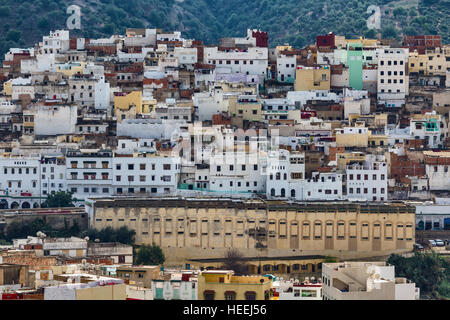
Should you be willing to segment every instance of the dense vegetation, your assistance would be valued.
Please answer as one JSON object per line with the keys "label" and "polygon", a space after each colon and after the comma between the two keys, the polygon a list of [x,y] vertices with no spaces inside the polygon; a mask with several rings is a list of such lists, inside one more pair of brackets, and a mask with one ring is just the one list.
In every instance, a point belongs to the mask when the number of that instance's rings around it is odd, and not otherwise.
{"label": "dense vegetation", "polygon": [[70,227],[66,226],[64,229],[60,230],[55,229],[44,221],[43,219],[36,219],[30,223],[25,223],[13,222],[9,225],[6,233],[0,233],[0,239],[10,243],[14,239],[23,239],[29,236],[36,236],[36,233],[39,231],[43,232],[48,237],[64,237],[79,236],[80,232],[79,225],[75,224]]}
{"label": "dense vegetation", "polygon": [[446,259],[439,256],[435,253],[416,253],[413,257],[407,258],[394,254],[387,260],[388,263],[395,266],[395,271],[396,277],[405,277],[415,283],[420,289],[421,298],[442,298],[446,299],[450,298],[450,264]]}
{"label": "dense vegetation", "polygon": [[154,244],[150,245],[141,245],[137,250],[137,254],[133,255],[135,256],[135,260],[134,264],[137,265],[159,265],[164,264],[165,260],[165,256],[162,249],[158,246]]}
{"label": "dense vegetation", "polygon": [[117,242],[130,245],[134,244],[134,237],[136,233],[134,230],[130,230],[125,225],[117,229],[113,229],[112,227],[107,227],[103,229],[99,230],[95,229],[88,229],[80,233],[80,237],[89,237],[89,241],[95,241],[97,238],[101,242]]}
{"label": "dense vegetation", "polygon": [[44,233],[48,238],[55,237],[69,237],[74,236],[83,238],[88,237],[91,242],[95,241],[97,239],[101,242],[117,242],[130,245],[134,244],[135,231],[131,230],[124,226],[116,229],[109,227],[100,230],[94,229],[81,230],[79,226],[76,223],[70,227],[66,226],[62,229],[55,229],[50,225],[46,223],[43,219],[36,219],[30,223],[26,223],[12,222],[8,227],[6,232],[0,232],[0,245],[11,242],[14,239],[23,239],[29,236],[36,236],[37,232],[40,231]]}
{"label": "dense vegetation", "polygon": [[72,195],[72,193],[68,192],[60,191],[58,192],[52,193],[48,195],[46,200],[42,205],[43,208],[59,208],[74,207]]}
{"label": "dense vegetation", "polygon": [[69,5],[76,3],[82,7],[82,30],[78,30],[75,34],[93,38],[109,36],[114,33],[124,33],[126,27],[156,27],[168,30],[180,30],[188,37],[200,39],[208,43],[216,43],[220,37],[245,35],[246,28],[259,28],[269,32],[270,44],[275,45],[288,42],[292,45],[301,46],[312,42],[317,34],[324,34],[332,31],[348,37],[353,37],[358,35],[375,36],[375,32],[367,30],[366,21],[371,14],[366,12],[369,5],[378,5],[381,9],[383,29],[379,31],[385,36],[393,37],[403,34],[440,34],[447,44],[450,39],[450,0],[263,0],[259,1],[249,0],[82,0],[0,0],[0,50],[2,54],[11,47],[30,46],[42,39],[42,35],[58,28],[65,28],[68,15],[65,11]]}

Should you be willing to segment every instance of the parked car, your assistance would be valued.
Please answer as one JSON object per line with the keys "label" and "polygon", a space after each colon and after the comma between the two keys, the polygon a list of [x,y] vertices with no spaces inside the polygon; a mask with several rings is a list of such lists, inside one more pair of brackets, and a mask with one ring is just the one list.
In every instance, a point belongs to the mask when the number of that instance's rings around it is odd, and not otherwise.
{"label": "parked car", "polygon": [[419,251],[424,250],[424,247],[420,244],[416,243],[415,245],[414,243],[414,247],[413,245],[415,251]]}
{"label": "parked car", "polygon": [[429,244],[433,247],[437,246],[436,245],[436,242],[433,240],[428,240]]}
{"label": "parked car", "polygon": [[444,240],[443,242],[441,239],[437,239],[435,240],[434,240],[436,244],[436,246],[442,247],[445,246]]}

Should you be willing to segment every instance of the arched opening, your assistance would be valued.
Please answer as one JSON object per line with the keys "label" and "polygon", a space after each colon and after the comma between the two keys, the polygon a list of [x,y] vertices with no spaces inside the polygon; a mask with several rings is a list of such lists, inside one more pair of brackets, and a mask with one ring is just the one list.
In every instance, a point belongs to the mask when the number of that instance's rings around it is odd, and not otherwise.
{"label": "arched opening", "polygon": [[12,202],[10,207],[12,208],[10,209],[14,209],[19,208],[19,203],[15,202]]}
{"label": "arched opening", "polygon": [[8,204],[6,200],[5,199],[1,199],[3,200],[0,200],[0,209],[6,209],[8,208]]}
{"label": "arched opening", "polygon": [[272,266],[269,264],[265,264],[267,265],[263,265],[263,272],[268,272],[272,271]]}
{"label": "arched opening", "polygon": [[285,197],[285,190],[283,187],[281,190],[281,197]]}
{"label": "arched opening", "polygon": [[291,197],[294,198],[295,198],[296,194],[295,190],[293,188],[291,191]]}
{"label": "arched opening", "polygon": [[271,196],[274,197],[275,195],[275,190],[273,187],[271,190]]}
{"label": "arched opening", "polygon": [[450,218],[444,218],[444,229],[446,230],[450,230]]}
{"label": "arched opening", "polygon": [[34,203],[33,206],[33,208],[39,208],[39,204],[38,203]]}
{"label": "arched opening", "polygon": [[424,230],[424,221],[419,221],[417,228],[419,230]]}
{"label": "arched opening", "polygon": [[22,205],[23,210],[24,209],[28,209],[32,207],[31,206],[29,202],[23,202]]}

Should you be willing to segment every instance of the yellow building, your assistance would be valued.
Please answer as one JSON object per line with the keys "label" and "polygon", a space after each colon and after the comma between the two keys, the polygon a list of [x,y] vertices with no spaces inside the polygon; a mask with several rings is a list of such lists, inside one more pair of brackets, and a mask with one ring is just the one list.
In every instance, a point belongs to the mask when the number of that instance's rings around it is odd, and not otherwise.
{"label": "yellow building", "polygon": [[273,282],[271,278],[262,276],[235,276],[233,270],[212,270],[208,271],[203,271],[198,277],[198,300],[273,300]]}
{"label": "yellow building", "polygon": [[409,72],[412,73],[422,74],[426,74],[427,70],[427,56],[425,55],[421,55],[416,51],[414,52],[410,52],[409,55],[409,63],[408,61],[409,67]]}
{"label": "yellow building", "polygon": [[129,93],[116,93],[114,97],[115,114],[119,123],[121,120],[131,118],[136,118],[136,114],[142,114],[143,112],[142,108],[143,104],[142,97],[142,91],[133,91]]}
{"label": "yellow building", "polygon": [[158,278],[160,271],[160,266],[121,266],[116,269],[116,275],[127,283],[132,284],[136,284],[143,287],[147,288],[151,288],[151,284],[154,279]]}
{"label": "yellow building", "polygon": [[409,57],[409,72],[432,76],[433,75],[445,76],[447,71],[450,66],[450,46],[445,46],[442,48],[437,48],[433,50],[427,50],[424,54],[420,54],[416,51],[410,52]]}
{"label": "yellow building", "polygon": [[58,65],[56,67],[56,71],[63,74],[64,75],[69,78],[77,74],[82,74],[83,72],[84,67],[86,64],[85,62],[82,62],[78,63],[69,63]]}
{"label": "yellow building", "polygon": [[253,121],[258,122],[262,120],[262,108],[260,100],[258,99],[256,95],[242,95],[237,97],[231,97],[228,99],[229,107],[229,113],[234,117],[242,117],[246,121]]}
{"label": "yellow building", "polygon": [[142,113],[145,114],[149,114],[152,112],[153,112],[157,105],[157,100],[153,98],[151,98],[143,97],[142,102]]}
{"label": "yellow building", "polygon": [[369,147],[386,146],[388,145],[388,139],[387,135],[372,134],[370,130],[369,129],[368,144]]}
{"label": "yellow building", "polygon": [[348,153],[338,153],[336,154],[337,164],[337,168],[340,170],[346,170],[347,166],[351,164],[358,163],[362,166],[364,162],[366,158],[366,157],[365,153],[361,152],[350,152]]}
{"label": "yellow building", "polygon": [[369,131],[364,122],[360,122],[356,122],[353,127],[347,127],[336,129],[335,128],[336,144],[337,147],[367,147],[369,138]]}
{"label": "yellow building", "polygon": [[7,96],[11,96],[12,94],[12,85],[11,80],[4,82],[3,87],[3,94]]}
{"label": "yellow building", "polygon": [[322,67],[298,67],[296,71],[296,79],[294,85],[295,92],[296,91],[324,90],[330,90],[331,78],[330,73],[330,69],[327,65]]}

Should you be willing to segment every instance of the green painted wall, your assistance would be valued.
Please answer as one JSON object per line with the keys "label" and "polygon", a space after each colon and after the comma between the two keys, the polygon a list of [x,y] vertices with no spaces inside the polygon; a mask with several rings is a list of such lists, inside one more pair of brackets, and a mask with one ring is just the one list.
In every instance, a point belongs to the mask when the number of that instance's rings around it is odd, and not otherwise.
{"label": "green painted wall", "polygon": [[356,90],[363,90],[363,54],[362,43],[349,43],[347,47],[347,59],[349,67],[349,83],[350,87]]}

